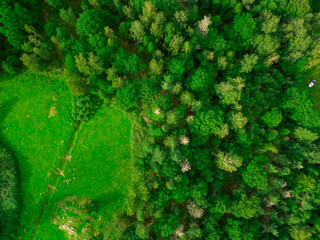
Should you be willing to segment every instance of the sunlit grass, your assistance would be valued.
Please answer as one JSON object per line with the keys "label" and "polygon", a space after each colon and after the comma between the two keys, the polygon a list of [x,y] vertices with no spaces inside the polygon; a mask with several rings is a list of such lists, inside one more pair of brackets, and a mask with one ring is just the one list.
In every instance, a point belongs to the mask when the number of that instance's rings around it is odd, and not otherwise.
{"label": "sunlit grass", "polygon": [[73,149],[70,163],[67,163],[64,172],[65,178],[59,176],[59,180],[56,187],[58,191],[53,195],[45,209],[45,211],[40,223],[35,239],[60,239],[52,236],[59,234],[52,226],[52,222],[58,202],[68,196],[74,195],[81,196],[87,196],[96,200],[99,207],[110,209],[110,215],[121,211],[123,204],[122,200],[125,195],[127,185],[128,185],[131,168],[129,139],[130,135],[130,123],[125,114],[112,108],[106,107],[102,107],[91,121],[84,124],[77,134],[78,136]]}
{"label": "sunlit grass", "polygon": [[[308,92],[309,91],[315,105],[315,109],[319,111],[320,111],[320,66],[316,66],[318,67],[315,67],[303,74],[301,84],[302,82],[301,87],[306,88]],[[311,88],[307,87],[312,80],[316,80],[318,82]]]}
{"label": "sunlit grass", "polygon": [[[29,232],[37,221],[43,197],[58,161],[58,157],[65,151],[67,141],[72,130],[70,115],[71,103],[70,101],[71,97],[63,81],[60,81],[57,77],[46,75],[37,75],[27,72],[25,72],[17,76],[12,76],[5,74],[0,74],[0,135],[1,141],[5,143],[15,155],[18,161],[21,181],[23,207],[21,214],[21,230]],[[49,118],[50,110],[53,106],[57,110],[56,114]]]}
{"label": "sunlit grass", "polygon": [[[12,76],[5,74],[0,75],[0,138],[14,153],[18,159],[23,197],[23,204],[19,239],[30,239],[37,223],[40,222],[33,239],[64,239],[63,234],[52,222],[58,202],[71,195],[86,196],[96,199],[99,207],[107,207],[112,215],[123,207],[123,201],[131,170],[129,139],[130,135],[130,122],[125,114],[110,107],[102,106],[93,119],[87,123],[83,124],[79,130],[71,152],[72,157],[70,163],[67,163],[64,170],[65,178],[58,176],[58,181],[54,183],[58,191],[54,194],[50,194],[50,201],[46,204],[46,192],[48,184],[52,184],[54,173],[64,160],[60,158],[64,156],[69,138],[75,128],[70,117],[71,105],[71,97],[63,81],[51,75],[37,75],[25,72],[17,76]],[[42,206],[44,206],[43,216],[39,218]]]}

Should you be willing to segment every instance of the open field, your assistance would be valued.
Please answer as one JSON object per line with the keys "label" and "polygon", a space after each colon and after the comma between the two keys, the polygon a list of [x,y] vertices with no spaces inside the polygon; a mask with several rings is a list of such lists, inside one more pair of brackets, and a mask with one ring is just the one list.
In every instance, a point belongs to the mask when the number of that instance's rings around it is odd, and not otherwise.
{"label": "open field", "polygon": [[1,104],[0,113],[1,131],[0,138],[14,153],[18,160],[21,182],[23,205],[21,215],[21,230],[28,230],[36,223],[41,209],[40,207],[43,200],[43,196],[51,179],[51,175],[59,161],[58,159],[65,150],[67,141],[72,130],[71,120],[69,112],[71,107],[70,101],[71,97],[63,82],[52,76],[40,75],[25,72],[15,77],[3,74],[0,77],[0,100]]}
{"label": "open field", "polygon": [[[14,77],[6,74],[0,75],[0,138],[14,153],[18,160],[21,182],[23,202],[20,224],[19,239],[63,239],[63,233],[52,224],[52,219],[59,201],[70,195],[89,196],[97,200],[99,206],[110,206],[111,211],[120,211],[122,204],[121,199],[124,194],[130,171],[130,153],[129,149],[130,123],[123,113],[108,107],[102,107],[91,121],[87,123],[82,123],[74,138],[73,147],[67,146],[75,127],[70,117],[71,105],[71,97],[63,80],[51,75],[37,75],[27,72]],[[66,176],[65,180],[55,177],[56,168],[61,166]],[[48,184],[54,185],[58,191],[54,194],[47,192]],[[70,162],[61,159],[68,150],[72,157]],[[72,180],[67,182],[67,178]]]}
{"label": "open field", "polygon": [[[302,80],[303,85],[301,87],[307,88],[314,102],[316,110],[319,110],[320,112],[320,66],[319,66],[310,70],[304,74],[303,74],[302,78],[303,82]],[[314,79],[318,82],[311,88],[308,88],[308,84]]]}
{"label": "open field", "polygon": [[70,154],[72,155],[71,162],[66,164],[65,173],[65,179],[59,178],[57,185],[58,192],[53,195],[46,208],[37,233],[34,239],[49,239],[60,239],[51,237],[55,234],[56,230],[51,227],[52,231],[48,231],[52,222],[58,202],[66,197],[71,195],[86,196],[97,200],[98,206],[107,208],[111,215],[116,211],[120,211],[123,206],[122,199],[126,191],[126,184],[129,180],[131,163],[130,158],[129,140],[130,134],[130,122],[121,112],[107,107],[102,107],[91,121],[84,124],[82,128],[78,131],[78,139],[76,139],[74,147]]}

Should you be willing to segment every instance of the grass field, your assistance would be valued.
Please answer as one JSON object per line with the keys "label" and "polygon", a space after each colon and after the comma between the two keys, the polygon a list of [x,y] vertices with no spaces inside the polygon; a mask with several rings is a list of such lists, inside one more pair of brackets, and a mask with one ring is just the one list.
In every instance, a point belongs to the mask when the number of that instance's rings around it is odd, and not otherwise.
{"label": "grass field", "polygon": [[[98,205],[110,208],[110,216],[122,208],[122,198],[125,192],[125,187],[129,178],[131,162],[129,147],[130,127],[130,122],[122,112],[106,107],[102,107],[90,122],[82,124],[76,133],[73,146],[70,150],[71,159],[70,164],[60,158],[66,154],[68,142],[75,128],[70,117],[71,105],[71,97],[63,80],[51,75],[37,75],[27,72],[14,77],[6,74],[0,74],[0,140],[6,144],[14,153],[18,160],[23,198],[23,205],[20,223],[19,239],[64,239],[63,233],[52,224],[52,218],[55,214],[57,202],[71,195],[87,196],[97,199]],[[55,180],[56,167],[61,167],[62,162],[66,163],[63,169],[66,178],[59,177]],[[48,183],[54,185],[58,191],[54,194],[47,194]]]}
{"label": "grass field", "polygon": [[60,233],[51,227],[53,219],[58,202],[66,197],[71,195],[86,196],[97,200],[98,207],[108,207],[108,212],[111,216],[116,211],[121,211],[123,204],[122,200],[126,191],[126,184],[128,183],[131,169],[130,152],[129,140],[130,134],[130,121],[120,112],[111,108],[102,107],[91,121],[84,124],[78,133],[78,138],[75,143],[75,146],[72,152],[71,162],[66,165],[65,175],[65,179],[61,177],[57,186],[58,192],[53,195],[46,208],[37,233],[35,239],[59,239]]}
{"label": "grass field", "polygon": [[[59,82],[57,78],[50,76],[33,74],[25,72],[15,77],[4,74],[0,75],[0,100],[1,104],[0,111],[0,138],[14,153],[18,160],[21,182],[23,206],[21,217],[21,229],[29,231],[32,225],[34,225],[40,212],[40,206],[43,199],[43,195],[51,178],[51,174],[58,162],[58,158],[65,150],[66,144],[61,141],[67,141],[72,130],[71,121],[69,112],[71,107],[70,100],[71,97],[63,82]],[[51,108],[57,111],[54,116],[49,117]]]}
{"label": "grass field", "polygon": [[[314,102],[316,111],[317,110],[320,111],[320,66],[318,66],[306,72],[302,77],[302,83],[301,87],[305,88],[310,92],[310,96],[311,96]],[[311,88],[308,88],[309,83],[314,79],[318,82]]]}

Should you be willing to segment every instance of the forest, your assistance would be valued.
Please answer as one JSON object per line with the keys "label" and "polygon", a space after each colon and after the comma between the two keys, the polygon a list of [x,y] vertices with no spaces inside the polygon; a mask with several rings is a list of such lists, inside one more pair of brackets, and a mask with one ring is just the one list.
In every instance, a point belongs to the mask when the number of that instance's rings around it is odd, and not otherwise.
{"label": "forest", "polygon": [[[66,240],[139,239],[270,240],[320,240],[320,0],[1,0],[0,11],[0,240]],[[315,86],[308,86],[315,79]]]}

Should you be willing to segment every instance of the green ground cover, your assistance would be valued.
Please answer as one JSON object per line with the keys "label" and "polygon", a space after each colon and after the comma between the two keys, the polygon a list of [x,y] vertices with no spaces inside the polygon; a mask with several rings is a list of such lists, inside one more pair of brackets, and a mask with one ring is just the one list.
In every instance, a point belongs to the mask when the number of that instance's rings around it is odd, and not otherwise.
{"label": "green ground cover", "polygon": [[[310,93],[310,95],[314,101],[316,110],[319,110],[320,112],[320,66],[319,66],[310,70],[303,74],[301,83],[302,81],[301,87],[306,88]],[[314,79],[318,82],[311,88],[308,88],[308,84]]]}
{"label": "green ground cover", "polygon": [[[75,128],[70,117],[71,105],[71,97],[67,88],[63,81],[56,76],[50,75],[37,75],[27,72],[14,77],[6,74],[0,74],[0,140],[6,144],[15,154],[18,160],[23,198],[23,205],[20,223],[19,239],[64,239],[63,234],[52,222],[58,202],[71,195],[87,196],[96,199],[99,206],[108,208],[110,217],[122,208],[126,185],[129,179],[131,163],[129,144],[130,130],[130,121],[122,112],[109,107],[101,107],[93,119],[87,123],[83,123],[76,133],[73,146],[70,150],[71,161],[66,163],[64,169],[65,179],[59,176],[56,182],[54,175],[57,167],[61,167],[62,159],[68,148],[68,142]],[[58,189],[56,193],[48,195],[47,187],[50,183]]]}
{"label": "green ground cover", "polygon": [[125,195],[127,184],[129,180],[131,167],[129,137],[130,139],[130,122],[124,114],[110,107],[101,107],[93,119],[83,125],[78,132],[78,136],[71,154],[72,155],[71,162],[66,164],[65,173],[65,178],[59,177],[59,181],[57,185],[57,191],[50,200],[46,208],[37,233],[34,239],[59,239],[61,233],[56,230],[56,227],[53,227],[52,222],[58,202],[66,197],[71,195],[86,196],[97,200],[98,206],[108,210],[108,216],[112,216],[116,212],[121,211],[123,204],[122,200]]}
{"label": "green ground cover", "polygon": [[59,81],[57,77],[46,75],[37,75],[27,72],[14,77],[6,74],[0,74],[0,128],[1,132],[0,137],[3,142],[14,152],[18,160],[21,182],[23,205],[21,215],[21,230],[30,232],[29,231],[36,222],[41,210],[40,206],[43,200],[43,196],[51,179],[51,174],[59,160],[58,159],[65,150],[67,141],[72,130],[70,115],[71,104],[70,101],[71,97],[64,83]]}

